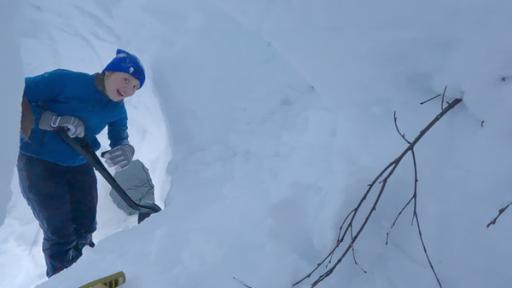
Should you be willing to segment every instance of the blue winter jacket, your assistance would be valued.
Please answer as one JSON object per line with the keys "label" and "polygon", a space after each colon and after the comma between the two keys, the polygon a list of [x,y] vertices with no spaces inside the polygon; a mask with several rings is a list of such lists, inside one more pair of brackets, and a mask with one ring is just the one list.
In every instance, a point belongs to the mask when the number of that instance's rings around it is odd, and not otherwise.
{"label": "blue winter jacket", "polygon": [[21,137],[20,144],[20,151],[25,154],[65,166],[75,166],[87,162],[82,156],[61,139],[56,132],[39,129],[39,121],[44,111],[51,111],[61,116],[69,115],[79,118],[85,124],[85,138],[96,152],[101,146],[96,137],[108,124],[108,136],[112,148],[122,144],[128,143],[127,122],[127,114],[123,101],[115,102],[109,99],[105,93],[98,88],[95,75],[60,69],[32,77],[26,77],[25,82],[24,95],[30,104],[34,120],[29,139]]}

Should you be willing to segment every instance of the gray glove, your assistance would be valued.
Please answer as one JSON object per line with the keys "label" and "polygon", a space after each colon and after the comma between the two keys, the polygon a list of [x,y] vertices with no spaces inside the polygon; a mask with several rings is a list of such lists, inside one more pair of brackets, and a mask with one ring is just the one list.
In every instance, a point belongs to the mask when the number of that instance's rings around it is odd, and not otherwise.
{"label": "gray glove", "polygon": [[39,124],[39,128],[43,130],[47,130],[51,131],[55,130],[59,128],[64,128],[66,131],[69,137],[73,138],[76,137],[83,137],[85,128],[83,122],[79,119],[75,117],[71,116],[60,116],[50,111],[45,111],[42,115]]}
{"label": "gray glove", "polygon": [[108,167],[116,167],[122,169],[128,166],[132,160],[134,155],[135,150],[133,146],[129,144],[123,144],[112,149],[102,153],[102,157],[105,158],[105,161]]}

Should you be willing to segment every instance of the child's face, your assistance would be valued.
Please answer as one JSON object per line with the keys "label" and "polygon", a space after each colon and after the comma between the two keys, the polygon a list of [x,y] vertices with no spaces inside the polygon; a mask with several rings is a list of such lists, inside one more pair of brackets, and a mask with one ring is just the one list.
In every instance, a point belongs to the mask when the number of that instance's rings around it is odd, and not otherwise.
{"label": "child's face", "polygon": [[140,84],[138,80],[129,74],[122,72],[105,72],[105,91],[107,96],[113,101],[117,102],[122,100],[133,95],[140,86]]}

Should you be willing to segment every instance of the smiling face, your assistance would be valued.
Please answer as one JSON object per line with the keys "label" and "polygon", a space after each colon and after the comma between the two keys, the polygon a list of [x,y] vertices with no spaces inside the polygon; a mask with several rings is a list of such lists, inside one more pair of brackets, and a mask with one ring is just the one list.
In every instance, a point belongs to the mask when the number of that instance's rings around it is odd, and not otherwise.
{"label": "smiling face", "polygon": [[135,78],[129,74],[122,72],[105,72],[105,76],[104,80],[105,84],[105,92],[108,97],[113,101],[117,102],[122,100],[133,95],[136,90],[140,88],[140,82]]}

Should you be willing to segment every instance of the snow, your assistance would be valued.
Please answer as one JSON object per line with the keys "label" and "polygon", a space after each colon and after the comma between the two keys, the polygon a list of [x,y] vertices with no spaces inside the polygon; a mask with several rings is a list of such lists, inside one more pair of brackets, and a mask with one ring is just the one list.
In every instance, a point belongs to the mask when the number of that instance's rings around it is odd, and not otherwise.
{"label": "snow", "polygon": [[[332,247],[342,220],[359,199],[374,176],[406,147],[394,129],[393,112],[397,111],[399,125],[408,138],[413,138],[441,110],[439,99],[423,105],[419,103],[447,89],[447,98],[464,97],[464,102],[447,114],[416,146],[419,177],[419,216],[429,254],[445,287],[505,287],[511,280],[508,256],[511,252],[508,212],[489,230],[484,225],[512,198],[508,193],[512,156],[508,151],[512,138],[509,117],[512,106],[512,41],[508,34],[512,4],[506,1],[355,1],[261,1],[245,2],[225,0],[195,1],[66,1],[49,0],[43,3],[27,1],[15,6],[2,4],[2,55],[14,73],[5,74],[7,95],[21,95],[23,75],[33,75],[59,67],[93,73],[103,68],[118,47],[136,53],[148,70],[147,85],[127,101],[131,139],[138,157],[148,166],[157,190],[157,203],[166,208],[139,225],[116,209],[108,197],[108,184],[100,182],[99,229],[94,236],[98,247],[87,249],[78,263],[45,282],[40,231],[20,193],[13,170],[15,163],[18,115],[19,98],[11,97],[4,107],[4,131],[9,131],[14,142],[4,144],[1,181],[14,192],[0,194],[0,220],[7,214],[0,230],[0,287],[74,287],[118,270],[125,271],[129,280],[125,287],[145,287],[149,281],[155,287],[243,287],[234,277],[254,287],[288,287],[313,269]],[[414,226],[410,225],[411,210],[406,211],[391,234],[389,246],[385,245],[386,234],[395,216],[411,195],[414,180],[411,159],[407,157],[391,179],[378,208],[356,244],[357,258],[366,274],[348,258],[320,287],[435,287],[436,282],[428,266]]]}
{"label": "snow", "polygon": [[[3,222],[6,215],[7,205],[11,199],[10,184],[13,176],[13,172],[17,153],[19,126],[19,113],[21,106],[21,101],[15,96],[21,94],[23,90],[23,74],[21,65],[18,31],[16,27],[11,27],[10,23],[14,22],[19,13],[19,4],[7,4],[4,0],[0,4],[0,25],[11,28],[7,29],[0,29],[0,39],[2,39],[2,46],[0,55],[0,59],[3,69],[0,69],[0,78],[4,83],[3,97],[4,105],[0,107],[3,121],[0,122],[0,129],[5,136],[0,154],[0,186],[4,188],[0,196],[0,226]],[[9,83],[9,85],[4,84]]]}

